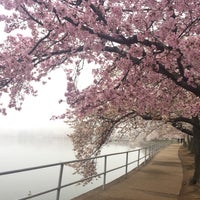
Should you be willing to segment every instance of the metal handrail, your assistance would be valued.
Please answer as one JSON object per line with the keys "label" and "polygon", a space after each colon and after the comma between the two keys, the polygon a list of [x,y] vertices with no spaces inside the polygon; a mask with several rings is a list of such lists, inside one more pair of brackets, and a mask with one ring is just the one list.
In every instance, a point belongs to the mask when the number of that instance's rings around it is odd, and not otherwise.
{"label": "metal handrail", "polygon": [[[58,181],[58,187],[53,188],[42,192],[25,197],[18,199],[19,200],[24,200],[29,199],[43,195],[52,192],[57,191],[56,200],[60,200],[60,190],[64,188],[78,183],[83,182],[89,179],[94,178],[98,176],[102,176],[103,174],[103,182],[102,186],[104,190],[105,189],[106,181],[106,177],[107,173],[109,173],[125,167],[125,174],[127,177],[128,170],[128,166],[132,164],[137,162],[137,167],[138,167],[156,154],[160,148],[167,145],[167,143],[159,143],[150,146],[137,149],[133,150],[126,151],[97,156],[98,157],[93,157],[79,160],[75,160],[44,165],[33,167],[15,170],[10,171],[0,172],[0,176],[2,176],[12,174],[29,171],[33,170],[37,170],[51,167],[60,166],[60,171]],[[74,163],[87,161],[90,160],[98,159],[100,158],[104,158],[104,172],[93,175],[86,178],[80,179],[76,181],[63,185],[62,184],[62,179],[64,166],[70,164]],[[126,154],[126,159],[125,164],[122,165],[118,167],[107,170],[107,159],[112,156],[116,155],[120,155],[122,154]],[[138,156],[136,160],[129,162],[129,154],[134,152],[138,152]],[[144,150],[145,154],[141,158],[141,151]],[[141,163],[140,162],[141,160],[145,160]]]}

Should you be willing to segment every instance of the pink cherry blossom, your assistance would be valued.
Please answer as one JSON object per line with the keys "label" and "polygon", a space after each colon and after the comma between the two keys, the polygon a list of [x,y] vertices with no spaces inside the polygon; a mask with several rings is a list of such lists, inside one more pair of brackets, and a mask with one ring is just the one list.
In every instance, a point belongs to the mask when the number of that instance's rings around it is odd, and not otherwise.
{"label": "pink cherry blossom", "polygon": [[[112,0],[104,1],[100,0],[80,1],[72,0],[68,1],[50,0],[37,1],[23,0],[0,0],[0,4],[9,12],[0,16],[0,21],[5,22],[5,30],[8,34],[7,38],[0,46],[0,94],[7,93],[11,97],[8,106],[19,110],[25,97],[30,94],[37,95],[31,82],[43,81],[43,77],[48,77],[50,72],[56,68],[61,67],[65,69],[67,82],[64,101],[71,107],[60,117],[70,119],[76,130],[72,136],[78,157],[87,156],[98,153],[100,148],[119,127],[128,127],[122,130],[130,131],[140,120],[136,120],[136,116],[157,119],[169,120],[173,117],[182,117],[190,119],[198,118],[200,110],[200,40],[199,36],[200,32],[200,7],[199,0],[186,1],[178,0],[171,1],[165,0],[154,1],[146,0],[133,1],[129,0],[119,1]],[[94,80],[93,84],[82,90],[77,87],[76,82],[81,72],[83,62],[85,67],[91,67],[85,63],[95,63],[93,72]],[[5,113],[5,109],[0,103],[0,112]],[[27,32],[31,33],[26,36]]]}

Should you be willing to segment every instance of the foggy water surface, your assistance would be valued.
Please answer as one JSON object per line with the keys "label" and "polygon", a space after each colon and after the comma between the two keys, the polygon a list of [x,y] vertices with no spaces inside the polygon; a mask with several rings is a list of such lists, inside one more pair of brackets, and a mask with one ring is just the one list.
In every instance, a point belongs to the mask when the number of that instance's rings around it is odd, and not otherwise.
{"label": "foggy water surface", "polygon": [[[1,162],[0,167],[0,172],[32,167],[66,161],[70,161],[75,159],[72,142],[70,140],[67,136],[51,137],[32,137],[34,136],[26,137],[21,136],[19,137],[0,137],[0,158]],[[57,187],[59,174],[59,166],[55,167],[9,175],[0,176],[0,200],[15,200],[27,196],[29,193],[33,194]],[[103,181],[101,177],[100,179],[83,187],[82,185],[78,186],[74,185],[61,190],[61,196],[60,200],[67,200],[79,195],[102,184]],[[130,147],[125,143],[110,143],[102,149],[102,154],[107,154],[111,153],[130,150]],[[62,185],[81,178],[79,175],[72,175],[74,171],[71,167],[64,167],[63,180]],[[108,168],[115,166],[122,162],[125,162],[125,157],[116,156],[108,160]],[[35,200],[55,200],[56,192],[53,192],[40,197],[32,198]],[[124,173],[124,169],[108,174],[107,179],[109,181],[113,180]],[[103,161],[100,160],[98,164],[98,170],[102,171],[104,166]],[[135,158],[137,155],[133,155]]]}

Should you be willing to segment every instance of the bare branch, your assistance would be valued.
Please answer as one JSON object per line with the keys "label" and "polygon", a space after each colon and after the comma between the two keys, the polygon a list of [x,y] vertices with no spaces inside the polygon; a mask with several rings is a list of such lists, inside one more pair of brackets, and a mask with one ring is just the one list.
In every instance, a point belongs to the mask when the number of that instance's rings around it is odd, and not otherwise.
{"label": "bare branch", "polygon": [[43,26],[43,23],[32,16],[28,11],[25,6],[26,5],[21,5],[21,7],[24,11],[30,18],[31,19],[40,25]]}
{"label": "bare branch", "polygon": [[48,38],[51,32],[52,31],[48,31],[47,35],[46,35],[38,41],[32,49],[28,54],[28,55],[32,54],[34,50],[38,47],[39,44],[47,38]]}

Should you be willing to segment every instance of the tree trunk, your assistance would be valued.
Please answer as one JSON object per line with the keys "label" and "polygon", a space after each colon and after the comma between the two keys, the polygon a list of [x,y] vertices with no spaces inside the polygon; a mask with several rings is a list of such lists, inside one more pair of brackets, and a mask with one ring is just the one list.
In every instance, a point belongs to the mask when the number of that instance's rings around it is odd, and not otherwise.
{"label": "tree trunk", "polygon": [[188,149],[193,155],[194,153],[194,143],[193,145],[194,141],[193,136],[189,136],[188,134],[187,138],[188,136]]}
{"label": "tree trunk", "polygon": [[193,178],[192,177],[191,184],[193,184],[200,183],[200,122],[198,116],[197,117],[193,117],[193,140],[194,154],[194,158],[195,166]]}
{"label": "tree trunk", "polygon": [[183,137],[183,145],[186,149],[188,145],[188,144],[186,136],[184,139]]}
{"label": "tree trunk", "polygon": [[190,150],[191,140],[190,135],[187,135],[186,137],[186,141],[188,150]]}

